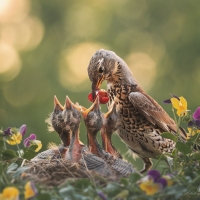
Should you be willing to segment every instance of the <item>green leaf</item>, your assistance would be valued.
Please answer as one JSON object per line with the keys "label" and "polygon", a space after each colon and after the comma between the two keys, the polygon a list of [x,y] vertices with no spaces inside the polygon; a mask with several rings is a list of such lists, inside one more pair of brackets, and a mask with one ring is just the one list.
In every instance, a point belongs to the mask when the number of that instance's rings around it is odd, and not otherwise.
{"label": "green leaf", "polygon": [[15,173],[13,175],[14,178],[20,175],[24,172],[30,168],[31,167],[25,166],[21,167],[19,167]]}
{"label": "green leaf", "polygon": [[47,193],[42,193],[41,195],[40,193],[37,197],[38,200],[51,200],[51,196]]}
{"label": "green leaf", "polygon": [[29,146],[28,149],[34,151],[35,153],[35,151],[38,147],[39,146],[33,144]]}
{"label": "green leaf", "polygon": [[182,152],[184,154],[188,154],[192,152],[191,148],[184,143],[178,141],[176,144],[176,149],[177,147],[178,151]]}
{"label": "green leaf", "polygon": [[3,151],[4,147],[4,142],[2,137],[0,137],[0,153]]}
{"label": "green leaf", "polygon": [[4,170],[3,165],[3,164],[4,163],[0,162],[0,173],[1,175]]}
{"label": "green leaf", "polygon": [[178,140],[178,137],[169,132],[164,132],[160,135],[164,138],[165,138],[173,140],[175,142],[179,141]]}
{"label": "green leaf", "polygon": [[132,173],[131,175],[130,173],[129,180],[130,183],[136,183],[140,178],[141,180],[141,175],[137,173]]}
{"label": "green leaf", "polygon": [[4,150],[2,154],[3,156],[3,160],[8,160],[18,157],[15,151],[10,149],[6,149],[8,150]]}
{"label": "green leaf", "polygon": [[36,152],[35,152],[32,150],[27,149],[24,151],[23,158],[24,158],[28,160],[30,160],[36,156]]}
{"label": "green leaf", "polygon": [[14,163],[10,163],[12,164],[9,166],[8,165],[7,173],[11,173],[12,172],[16,169],[18,168],[18,164]]}
{"label": "green leaf", "polygon": [[81,179],[77,181],[76,181],[74,185],[74,187],[78,189],[82,189],[88,187],[90,184],[91,186],[91,181],[88,179]]}
{"label": "green leaf", "polygon": [[75,191],[75,188],[72,186],[70,185],[64,188],[61,188],[59,191],[59,192],[62,197],[66,197],[68,195],[73,195]]}
{"label": "green leaf", "polygon": [[194,153],[193,155],[192,153],[192,157],[196,160],[200,160],[200,154],[198,153]]}

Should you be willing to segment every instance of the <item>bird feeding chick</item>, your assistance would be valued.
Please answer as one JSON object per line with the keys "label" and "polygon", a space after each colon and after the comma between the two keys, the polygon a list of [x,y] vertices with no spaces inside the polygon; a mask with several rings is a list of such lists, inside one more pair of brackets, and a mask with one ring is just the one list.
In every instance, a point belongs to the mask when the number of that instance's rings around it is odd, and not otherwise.
{"label": "bird feeding chick", "polygon": [[155,158],[165,152],[171,153],[175,149],[175,144],[172,140],[161,137],[161,133],[166,132],[176,133],[178,129],[184,141],[186,138],[186,133],[182,127],[178,128],[174,121],[153,98],[148,95],[141,87],[134,77],[126,62],[118,56],[112,51],[101,49],[96,52],[91,59],[88,68],[88,75],[92,83],[92,96],[95,97],[96,93],[100,88],[101,84],[105,79],[107,82],[107,91],[109,95],[109,100],[107,104],[109,110],[114,101],[116,104],[116,110],[119,121],[119,126],[117,130],[117,133],[122,140],[133,153],[138,155],[144,162],[144,169],[140,172],[144,172],[151,168],[152,164],[150,158]]}

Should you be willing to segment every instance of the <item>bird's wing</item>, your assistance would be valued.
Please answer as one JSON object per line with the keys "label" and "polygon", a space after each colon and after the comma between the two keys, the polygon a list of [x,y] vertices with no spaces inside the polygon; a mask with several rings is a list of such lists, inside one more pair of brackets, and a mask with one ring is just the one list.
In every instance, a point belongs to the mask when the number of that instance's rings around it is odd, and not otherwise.
{"label": "bird's wing", "polygon": [[[173,119],[166,113],[163,109],[155,100],[145,93],[143,92],[131,92],[129,95],[129,99],[131,102],[146,119],[154,125],[157,125],[165,131],[170,132],[177,132],[177,126]],[[186,139],[186,135],[184,129],[180,127],[180,132],[182,137]]]}

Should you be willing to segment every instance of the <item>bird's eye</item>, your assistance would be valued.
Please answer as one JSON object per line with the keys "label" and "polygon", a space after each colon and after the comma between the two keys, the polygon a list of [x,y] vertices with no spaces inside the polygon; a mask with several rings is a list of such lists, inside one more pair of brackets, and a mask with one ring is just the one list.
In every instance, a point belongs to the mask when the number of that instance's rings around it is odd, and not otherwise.
{"label": "bird's eye", "polygon": [[101,65],[99,68],[99,73],[103,73],[104,69],[103,65],[102,67]]}

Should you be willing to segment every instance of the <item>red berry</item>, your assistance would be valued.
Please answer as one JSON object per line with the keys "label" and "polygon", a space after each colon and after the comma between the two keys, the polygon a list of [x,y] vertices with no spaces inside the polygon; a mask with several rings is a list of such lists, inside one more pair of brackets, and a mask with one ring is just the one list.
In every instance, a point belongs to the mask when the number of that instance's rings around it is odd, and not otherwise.
{"label": "red berry", "polygon": [[104,97],[100,98],[100,103],[102,104],[106,104],[109,100],[109,98],[107,97]]}
{"label": "red berry", "polygon": [[105,104],[109,101],[109,97],[107,91],[102,89],[101,89],[97,91],[96,90],[96,94],[94,99],[93,100],[92,93],[89,93],[88,98],[89,101],[94,102],[96,98],[97,95],[99,95],[99,100],[100,104]]}
{"label": "red berry", "polygon": [[92,93],[89,93],[88,98],[89,101],[93,102],[93,100]]}

